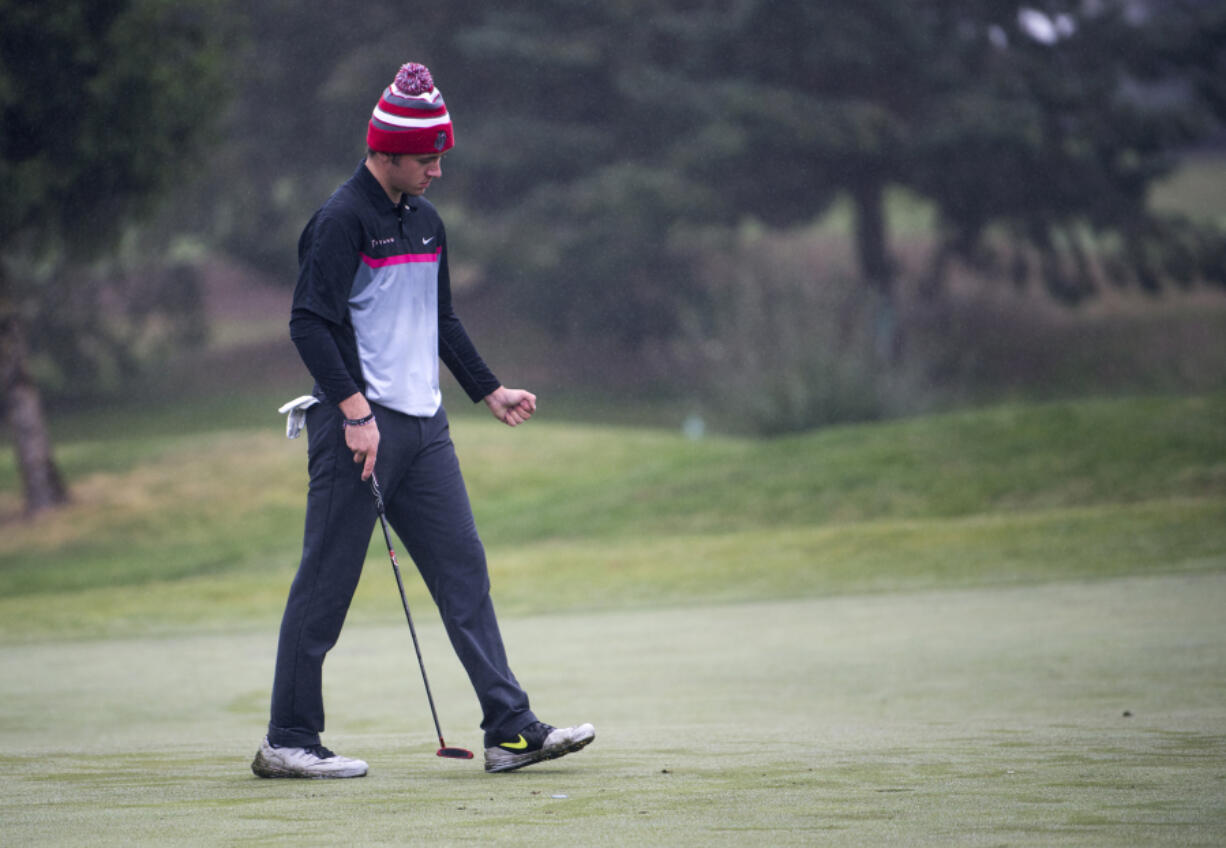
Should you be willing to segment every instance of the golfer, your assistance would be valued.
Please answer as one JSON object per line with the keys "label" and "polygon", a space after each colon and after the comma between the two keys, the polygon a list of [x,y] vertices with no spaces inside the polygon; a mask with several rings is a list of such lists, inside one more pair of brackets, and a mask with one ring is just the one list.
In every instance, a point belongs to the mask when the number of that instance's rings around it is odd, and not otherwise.
{"label": "golfer", "polygon": [[309,437],[309,485],[302,559],[289,593],[280,631],[268,731],[251,766],[259,777],[359,777],[368,771],[364,761],[337,755],[323,746],[322,665],[338,638],[366,556],[377,513],[368,480],[377,471],[388,520],[407,547],[437,605],[452,645],[473,685],[482,710],[486,772],[504,772],[581,749],[595,738],[591,724],[558,729],[539,721],[509,666],[490,596],[487,565],[452,442],[439,388],[440,356],[472,401],[483,401],[497,420],[514,427],[530,419],[537,404],[532,392],[503,387],[476,351],[451,304],[446,231],[436,210],[423,196],[432,181],[441,177],[443,157],[454,145],[452,121],[427,67],[406,63],[379,99],[367,129],[367,155],[356,171],[311,218],[299,241],[299,274],[292,304],[290,335],[316,384],[305,419]]}

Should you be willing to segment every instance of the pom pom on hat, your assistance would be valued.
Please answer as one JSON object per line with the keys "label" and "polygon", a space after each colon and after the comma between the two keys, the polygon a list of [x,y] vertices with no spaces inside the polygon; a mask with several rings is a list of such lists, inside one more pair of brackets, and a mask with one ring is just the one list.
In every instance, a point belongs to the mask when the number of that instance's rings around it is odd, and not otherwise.
{"label": "pom pom on hat", "polygon": [[435,86],[431,73],[425,66],[417,63],[407,63],[400,68],[393,82],[384,91],[372,113],[367,132],[367,144],[371,150],[393,154],[417,154],[431,155],[445,152],[454,145],[453,127],[442,96]]}
{"label": "pom pom on hat", "polygon": [[418,63],[406,63],[399,70],[392,85],[397,93],[406,96],[419,95],[429,93],[434,87],[434,82],[431,74],[427,67]]}

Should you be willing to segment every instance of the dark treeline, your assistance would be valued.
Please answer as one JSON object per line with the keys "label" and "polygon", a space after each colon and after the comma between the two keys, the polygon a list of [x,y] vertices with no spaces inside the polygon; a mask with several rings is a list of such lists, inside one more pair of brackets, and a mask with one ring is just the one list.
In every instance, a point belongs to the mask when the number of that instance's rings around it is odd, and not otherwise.
{"label": "dark treeline", "polygon": [[[545,292],[591,280],[591,289],[568,305],[542,295],[553,330],[589,325],[637,337],[675,330],[659,290],[662,277],[678,302],[699,297],[675,248],[687,231],[753,218],[774,226],[813,221],[839,196],[852,200],[858,274],[887,297],[898,283],[884,198],[888,187],[906,187],[937,206],[940,246],[923,287],[938,294],[946,262],[957,256],[1006,269],[1014,281],[1036,279],[1061,301],[1079,302],[1105,281],[1157,289],[1171,282],[1224,281],[1211,234],[1149,212],[1147,189],[1173,166],[1177,153],[1211,133],[1226,113],[1226,11],[1210,2],[994,2],[987,0],[821,4],[776,0],[599,3],[537,0],[489,5],[460,2],[406,16],[400,4],[372,4],[356,16],[346,4],[261,2],[250,7],[247,57],[235,67],[240,97],[228,141],[214,167],[207,204],[217,211],[214,238],[238,255],[283,274],[302,218],[360,155],[361,128],[373,97],[403,59],[430,63],[455,115],[460,141],[439,202],[458,205],[489,247],[486,265]],[[1008,262],[988,251],[993,226],[1007,234]],[[1109,274],[1095,273],[1089,254],[1104,256]]]}
{"label": "dark treeline", "polygon": [[[515,0],[432,4],[202,0],[64,1],[47,10],[32,0],[0,0],[1,179],[0,372],[11,419],[16,386],[31,389],[23,338],[50,364],[41,372],[63,382],[132,370],[140,353],[195,336],[192,257],[223,253],[291,284],[296,239],[308,215],[359,162],[369,110],[402,61],[429,64],[455,118],[457,143],[433,199],[443,208],[475,278],[512,292],[520,311],[554,339],[607,338],[630,350],[687,340],[745,368],[783,372],[780,391],[799,412],[767,430],[875,413],[873,405],[840,404],[838,390],[811,388],[831,373],[847,384],[864,380],[856,355],[895,365],[905,354],[896,306],[903,295],[938,302],[955,263],[984,279],[1043,291],[1062,304],[1084,303],[1106,284],[1145,292],[1226,282],[1223,233],[1205,223],[1152,212],[1149,189],[1173,168],[1180,152],[1220,131],[1226,112],[1226,5],[1208,0],[915,0],[831,4],[784,0]],[[784,228],[814,222],[838,200],[850,207],[852,272],[837,279],[815,264],[782,288],[744,255],[747,228]],[[905,188],[935,210],[932,250],[921,267],[899,262],[888,203],[892,190]],[[773,339],[794,338],[801,358],[762,361],[751,326]],[[141,216],[156,197],[163,201],[156,221]],[[806,310],[836,314],[828,328]]]}

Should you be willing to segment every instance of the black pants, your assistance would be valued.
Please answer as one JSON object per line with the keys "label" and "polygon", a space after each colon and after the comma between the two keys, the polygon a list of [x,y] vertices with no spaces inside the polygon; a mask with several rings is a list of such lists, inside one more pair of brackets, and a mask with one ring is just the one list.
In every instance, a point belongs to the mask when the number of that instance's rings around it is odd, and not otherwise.
{"label": "black pants", "polygon": [[[432,418],[416,418],[374,405],[381,437],[376,468],[390,525],[406,546],[438,607],[449,638],[474,687],[481,706],[487,747],[496,738],[511,738],[536,719],[530,710],[528,698],[510,671],[490,595],[486,562],[443,409]],[[336,644],[361,572],[377,517],[369,485],[360,480],[360,468],[345,445],[338,409],[323,402],[307,411],[310,478],[302,559],[289,594],[280,631],[268,737],[274,745],[304,747],[319,744],[324,725],[321,670],[326,653]]]}

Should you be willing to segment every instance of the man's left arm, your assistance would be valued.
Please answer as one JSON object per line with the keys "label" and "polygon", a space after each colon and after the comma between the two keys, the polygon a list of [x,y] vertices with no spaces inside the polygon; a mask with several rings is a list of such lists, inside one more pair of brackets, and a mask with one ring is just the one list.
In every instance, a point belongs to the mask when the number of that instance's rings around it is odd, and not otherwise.
{"label": "man's left arm", "polygon": [[484,397],[484,401],[491,412],[496,418],[509,426],[516,426],[528,420],[536,410],[536,396],[530,392],[520,389],[511,389],[499,386],[495,391]]}

